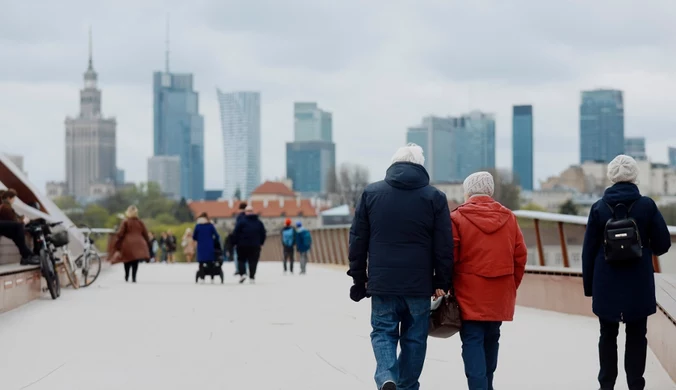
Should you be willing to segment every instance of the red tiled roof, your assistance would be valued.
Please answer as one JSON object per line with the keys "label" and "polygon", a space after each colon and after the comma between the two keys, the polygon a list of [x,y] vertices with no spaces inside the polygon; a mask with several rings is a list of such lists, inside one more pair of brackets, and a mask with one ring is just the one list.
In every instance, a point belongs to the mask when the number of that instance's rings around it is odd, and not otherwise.
{"label": "red tiled roof", "polygon": [[291,189],[282,182],[278,182],[266,181],[255,189],[252,193],[254,195],[277,195],[291,197],[295,197],[296,195]]}
{"label": "red tiled roof", "polygon": [[[299,208],[297,201],[293,200],[285,201],[282,207],[280,201],[267,201],[267,208],[264,201],[254,201],[249,203],[253,208],[256,214],[263,218],[298,217],[316,217],[317,213],[310,200],[306,199],[301,199]],[[195,217],[205,211],[210,218],[235,218],[239,212],[239,201],[233,201],[231,208],[229,201],[201,201],[189,203],[189,207]]]}

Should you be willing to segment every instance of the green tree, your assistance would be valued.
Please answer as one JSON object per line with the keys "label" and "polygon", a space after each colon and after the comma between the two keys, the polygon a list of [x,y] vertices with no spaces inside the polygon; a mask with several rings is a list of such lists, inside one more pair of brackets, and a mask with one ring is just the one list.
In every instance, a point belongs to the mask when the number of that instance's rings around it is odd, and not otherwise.
{"label": "green tree", "polygon": [[81,206],[74,197],[70,196],[64,196],[54,199],[54,203],[59,207],[59,209],[67,211],[72,210],[80,209],[82,207]]}
{"label": "green tree", "polygon": [[513,180],[513,176],[511,172],[506,170],[490,169],[487,171],[493,175],[495,187],[493,198],[511,210],[518,210],[520,207],[520,188]]}
{"label": "green tree", "polygon": [[535,211],[544,212],[546,211],[546,209],[534,203],[530,202],[521,208],[521,210]]}
{"label": "green tree", "polygon": [[168,213],[162,213],[154,217],[154,220],[158,223],[164,225],[176,225],[179,223],[178,222],[174,216]]}
{"label": "green tree", "polygon": [[176,206],[174,214],[175,219],[180,222],[191,222],[194,218],[185,198],[181,198],[180,202]]}
{"label": "green tree", "polygon": [[559,206],[559,213],[561,214],[574,215],[578,215],[579,211],[577,206],[571,199],[568,200]]}
{"label": "green tree", "polygon": [[103,207],[99,205],[95,204],[89,204],[84,210],[82,217],[83,222],[90,227],[95,228],[105,226],[106,222],[108,221],[109,215],[108,211]]}

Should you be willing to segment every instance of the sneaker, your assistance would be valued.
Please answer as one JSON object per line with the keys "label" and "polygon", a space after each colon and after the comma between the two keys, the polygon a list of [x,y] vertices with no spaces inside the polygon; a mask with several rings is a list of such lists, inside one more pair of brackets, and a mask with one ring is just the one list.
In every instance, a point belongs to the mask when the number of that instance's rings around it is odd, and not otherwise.
{"label": "sneaker", "polygon": [[250,284],[255,284],[255,279],[251,278],[253,279],[250,279]]}
{"label": "sneaker", "polygon": [[239,282],[241,284],[243,284],[246,280],[247,279],[246,276],[241,276]]}
{"label": "sneaker", "polygon": [[396,384],[392,381],[388,381],[384,383],[381,389],[382,390],[396,390],[397,388]]}
{"label": "sneaker", "polygon": [[32,255],[25,257],[21,258],[20,265],[40,265],[40,257],[37,255]]}

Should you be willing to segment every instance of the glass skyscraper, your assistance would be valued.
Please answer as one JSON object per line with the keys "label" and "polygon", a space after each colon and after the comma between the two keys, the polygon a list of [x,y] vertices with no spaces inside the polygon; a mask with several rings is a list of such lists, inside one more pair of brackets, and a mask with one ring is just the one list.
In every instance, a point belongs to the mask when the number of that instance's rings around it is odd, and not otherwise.
{"label": "glass skyscraper", "polygon": [[198,93],[193,90],[193,74],[177,74],[166,72],[155,72],[153,85],[154,91],[154,156],[178,156],[180,160],[180,196],[187,199],[200,200],[204,198],[204,124],[203,117],[199,114]]}
{"label": "glass skyscraper", "polygon": [[668,150],[669,165],[673,168],[675,168],[676,170],[676,147],[669,147]]}
{"label": "glass skyscraper", "polygon": [[608,163],[618,155],[624,153],[624,117],[623,94],[621,90],[600,90],[584,91],[581,94],[580,117],[580,164],[589,161],[595,161]]}
{"label": "glass skyscraper", "polygon": [[430,176],[430,180],[435,183],[461,181],[471,174],[479,170],[495,168],[495,120],[493,115],[475,111],[469,114],[458,117],[440,117],[430,116],[423,118],[422,125],[408,128],[407,135],[407,143],[415,143],[422,147],[425,154],[425,166]]}
{"label": "glass skyscraper", "polygon": [[260,104],[261,100],[259,92],[238,92],[226,93],[216,90],[220,107],[224,154],[225,177],[224,186],[224,197],[231,200],[238,192],[243,199],[247,199],[251,193],[261,182],[261,130],[260,126],[261,116]]}
{"label": "glass skyscraper", "polygon": [[533,113],[531,105],[519,105],[513,107],[513,131],[512,140],[513,146],[513,173],[518,183],[523,190],[532,191],[534,174],[533,169]]}
{"label": "glass skyscraper", "polygon": [[322,194],[327,193],[327,185],[331,172],[335,173],[336,165],[335,145],[332,140],[332,113],[320,110],[317,103],[294,103],[294,142],[287,143],[287,177],[293,181],[293,190],[307,195]]}
{"label": "glass skyscraper", "polygon": [[628,155],[632,157],[636,160],[646,160],[647,158],[645,146],[645,137],[629,137],[624,139],[624,154]]}
{"label": "glass skyscraper", "polygon": [[448,118],[430,116],[423,118],[422,125],[409,128],[407,132],[407,143],[414,143],[418,145],[423,149],[425,157],[425,167],[430,177],[431,182],[437,183],[448,182],[455,180],[454,169],[454,159],[453,146],[454,128],[456,124],[453,118]]}

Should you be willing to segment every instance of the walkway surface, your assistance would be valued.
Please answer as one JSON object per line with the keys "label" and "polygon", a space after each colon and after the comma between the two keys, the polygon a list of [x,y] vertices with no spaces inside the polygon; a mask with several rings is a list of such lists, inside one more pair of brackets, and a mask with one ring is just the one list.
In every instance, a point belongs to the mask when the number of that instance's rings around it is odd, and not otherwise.
{"label": "walkway surface", "polygon": [[[194,284],[195,265],[141,265],[138,284],[125,284],[120,266],[105,270],[98,285],[77,292],[66,288],[60,300],[41,299],[0,316],[0,389],[62,390],[119,389],[229,389],[340,390],[376,389],[372,377],[375,364],[369,341],[369,300],[356,304],[348,299],[349,278],[342,271],[318,266],[310,267],[308,276],[282,276],[280,263],[263,263],[256,285],[238,285],[231,275],[232,265],[226,264],[226,284]],[[593,319],[519,308],[515,322],[504,326],[496,385],[499,390],[546,389],[596,389],[597,355],[597,322]],[[445,340],[431,339],[421,389],[466,389],[458,337]],[[651,352],[647,369],[648,389],[661,390],[676,389]],[[626,389],[622,379],[616,389]]]}

